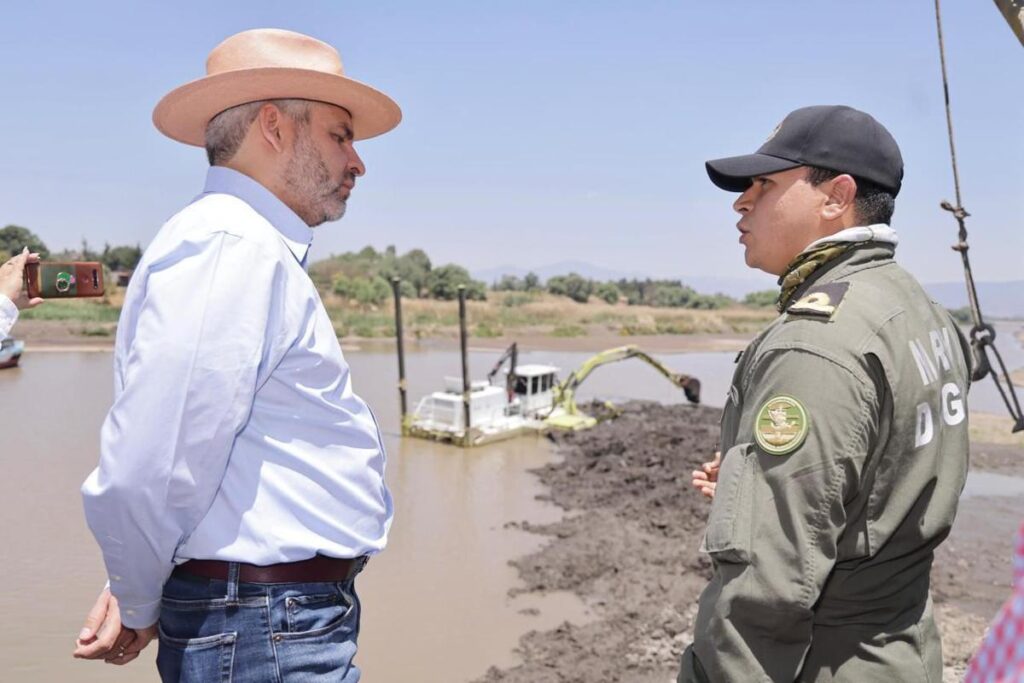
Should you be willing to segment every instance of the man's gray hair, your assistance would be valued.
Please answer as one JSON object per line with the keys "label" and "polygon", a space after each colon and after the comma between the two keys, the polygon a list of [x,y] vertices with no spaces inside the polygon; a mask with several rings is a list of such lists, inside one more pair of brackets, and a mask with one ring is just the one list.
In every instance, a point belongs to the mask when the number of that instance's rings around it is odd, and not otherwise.
{"label": "man's gray hair", "polygon": [[310,101],[299,99],[274,99],[250,102],[230,108],[216,115],[207,125],[205,133],[205,146],[210,166],[222,165],[227,162],[236,154],[250,127],[256,118],[260,109],[267,104],[273,104],[301,127],[310,121]]}

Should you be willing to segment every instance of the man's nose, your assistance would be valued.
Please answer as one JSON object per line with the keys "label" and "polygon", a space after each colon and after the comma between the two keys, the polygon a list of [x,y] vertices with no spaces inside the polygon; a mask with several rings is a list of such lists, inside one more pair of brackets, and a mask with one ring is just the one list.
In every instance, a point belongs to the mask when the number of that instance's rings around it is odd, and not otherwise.
{"label": "man's nose", "polygon": [[349,159],[349,170],[354,176],[359,177],[365,175],[366,171],[365,165],[358,153],[353,146],[351,149],[351,155]]}
{"label": "man's nose", "polygon": [[752,186],[746,190],[737,198],[733,204],[733,209],[737,212],[743,214],[750,211],[753,201],[753,197],[756,191],[755,186]]}

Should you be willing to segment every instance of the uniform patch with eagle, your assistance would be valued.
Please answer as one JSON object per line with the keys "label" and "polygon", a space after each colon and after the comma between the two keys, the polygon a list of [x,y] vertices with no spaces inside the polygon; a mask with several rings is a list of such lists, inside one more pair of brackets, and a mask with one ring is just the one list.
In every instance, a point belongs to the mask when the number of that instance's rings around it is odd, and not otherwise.
{"label": "uniform patch with eagle", "polygon": [[824,321],[831,321],[835,315],[850,286],[850,282],[834,282],[814,286],[807,290],[801,298],[789,306],[786,310],[790,317],[812,318]]}
{"label": "uniform patch with eagle", "polygon": [[807,412],[802,404],[795,398],[785,395],[777,395],[764,403],[758,412],[754,431],[757,444],[766,452],[773,455],[786,455],[797,449],[804,441],[808,433],[809,423]]}

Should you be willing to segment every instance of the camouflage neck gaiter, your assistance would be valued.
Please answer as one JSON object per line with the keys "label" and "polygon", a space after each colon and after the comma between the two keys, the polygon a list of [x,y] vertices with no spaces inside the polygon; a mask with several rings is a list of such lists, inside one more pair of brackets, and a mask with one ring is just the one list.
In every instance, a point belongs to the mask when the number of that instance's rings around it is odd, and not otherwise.
{"label": "camouflage neck gaiter", "polygon": [[847,242],[845,243],[828,243],[799,254],[787,267],[786,271],[779,279],[778,283],[781,287],[780,294],[776,302],[776,308],[781,313],[798,287],[802,284],[816,271],[825,264],[832,261],[847,252],[858,244]]}

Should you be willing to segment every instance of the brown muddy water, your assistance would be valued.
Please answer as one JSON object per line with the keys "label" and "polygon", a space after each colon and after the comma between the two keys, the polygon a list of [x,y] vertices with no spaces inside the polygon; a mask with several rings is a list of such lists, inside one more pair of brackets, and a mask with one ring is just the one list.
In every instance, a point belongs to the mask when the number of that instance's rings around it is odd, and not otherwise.
{"label": "brown muddy water", "polygon": [[[387,550],[372,561],[358,583],[365,610],[357,660],[367,681],[453,682],[478,678],[492,665],[509,666],[517,661],[512,651],[520,635],[531,629],[547,630],[566,620],[585,621],[588,615],[580,599],[567,593],[509,598],[508,591],[520,584],[509,561],[537,549],[546,539],[506,527],[509,522],[549,523],[562,518],[562,510],[535,499],[543,491],[529,469],[543,465],[553,458],[547,439],[528,437],[469,451],[398,436],[397,364],[391,351],[347,351],[356,390],[371,403],[381,422],[389,455],[386,477],[395,497],[396,516]],[[112,355],[106,352],[34,352],[27,350],[21,368],[0,372],[0,517],[5,560],[0,565],[0,610],[9,617],[0,622],[0,681],[156,681],[153,645],[144,657],[123,668],[71,659],[72,644],[85,614],[106,579],[101,558],[83,518],[78,488],[98,459],[98,431],[112,398]],[[639,397],[665,401],[680,400],[677,390],[646,365],[623,363],[598,370],[580,396]],[[447,350],[409,353],[410,404],[441,385],[443,375],[459,375],[458,355]],[[673,368],[697,374],[696,364],[727,378],[733,354],[694,354],[666,359]],[[551,361],[569,371],[590,354],[531,354],[523,354],[523,362]],[[482,378],[497,358],[496,352],[471,353],[473,377]],[[725,395],[724,381],[710,383],[714,396]]]}
{"label": "brown muddy water", "polygon": [[[478,678],[491,666],[508,667],[518,662],[513,650],[522,634],[533,629],[545,631],[564,621],[586,622],[590,616],[580,598],[568,593],[508,597],[509,590],[522,585],[508,561],[539,549],[548,539],[507,527],[510,522],[550,523],[563,518],[561,509],[535,499],[544,490],[528,470],[550,462],[554,456],[546,439],[527,437],[470,451],[399,437],[396,360],[392,351],[346,351],[356,391],[372,405],[382,425],[389,455],[387,479],[395,498],[396,516],[387,550],[372,561],[358,582],[364,610],[358,662],[368,683],[400,681],[450,683]],[[98,431],[112,398],[112,356],[106,352],[33,352],[29,348],[19,369],[0,371],[0,526],[3,530],[0,605],[0,681],[156,681],[153,645],[144,657],[124,668],[74,660],[69,656],[84,615],[106,579],[100,555],[84,523],[78,487],[98,460]],[[683,400],[682,394],[646,365],[631,361],[599,368],[579,391],[579,398],[646,399],[672,404]],[[720,407],[727,392],[735,353],[690,353],[659,356],[672,370],[694,374],[702,380],[705,403]],[[421,396],[441,386],[443,375],[459,376],[458,355],[452,351],[414,350],[407,358],[411,410]],[[548,362],[563,368],[563,374],[579,366],[590,353],[521,353],[521,362]],[[472,352],[471,375],[482,379],[497,357],[497,351]]]}

